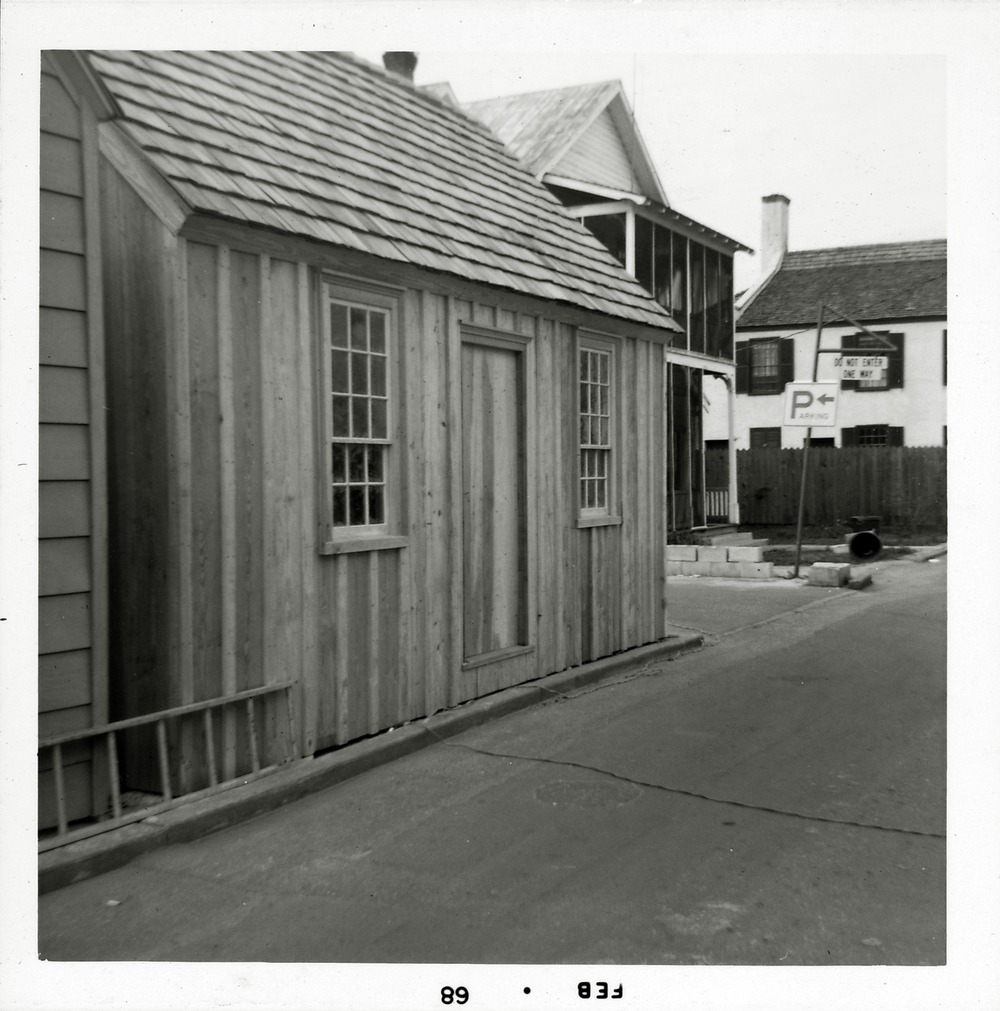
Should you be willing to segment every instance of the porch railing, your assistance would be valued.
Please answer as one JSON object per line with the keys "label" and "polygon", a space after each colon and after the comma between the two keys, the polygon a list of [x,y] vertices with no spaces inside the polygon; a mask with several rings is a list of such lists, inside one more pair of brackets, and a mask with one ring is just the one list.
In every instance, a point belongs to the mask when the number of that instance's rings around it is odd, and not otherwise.
{"label": "porch railing", "polygon": [[[246,690],[226,696],[184,705],[91,728],[51,736],[39,740],[39,759],[46,751],[51,753],[57,827],[54,834],[39,839],[40,852],[108,831],[188,802],[223,791],[267,775],[297,757],[293,690],[297,682],[285,682]],[[68,821],[63,758],[63,746],[89,740],[102,743],[106,751],[106,763],[112,813],[102,820],[71,829]],[[155,727],[160,799],[133,811],[123,807],[119,768],[118,733],[150,726]],[[201,789],[184,791],[171,775],[171,761],[168,725],[200,713],[204,739],[204,756],[209,785]],[[249,755],[249,770],[241,774],[220,778],[215,745],[217,718],[220,731],[226,733],[225,723],[241,706],[245,714],[246,738]],[[258,704],[271,696],[279,699],[283,696],[287,732],[276,735],[285,738],[284,757],[262,766],[261,738],[258,728]]]}
{"label": "porch railing", "polygon": [[729,516],[729,488],[707,488],[705,493],[706,517],[709,522],[728,522]]}

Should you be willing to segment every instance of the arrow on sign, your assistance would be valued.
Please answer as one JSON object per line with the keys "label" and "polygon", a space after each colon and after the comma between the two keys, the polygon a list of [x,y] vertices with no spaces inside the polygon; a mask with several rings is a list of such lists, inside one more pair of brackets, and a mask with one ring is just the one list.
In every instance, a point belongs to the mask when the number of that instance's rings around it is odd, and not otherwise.
{"label": "arrow on sign", "polygon": [[816,398],[820,403],[829,403],[834,401],[836,397],[826,394],[824,394]]}

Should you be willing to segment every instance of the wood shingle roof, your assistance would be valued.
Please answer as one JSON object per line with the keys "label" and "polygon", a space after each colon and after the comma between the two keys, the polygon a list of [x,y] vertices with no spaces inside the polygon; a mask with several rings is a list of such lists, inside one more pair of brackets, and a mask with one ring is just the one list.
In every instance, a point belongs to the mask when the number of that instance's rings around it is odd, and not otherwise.
{"label": "wood shingle roof", "polygon": [[91,52],[90,61],[124,112],[120,124],[184,201],[196,211],[261,226],[664,329],[676,329],[668,316],[585,228],[567,216],[556,199],[513,158],[490,131],[462,111],[349,54],[322,52],[122,52]]}
{"label": "wood shingle roof", "polygon": [[947,245],[945,240],[922,241],[833,248],[786,253],[779,270],[744,309],[738,320],[738,327],[772,327],[815,323],[820,302],[829,304],[860,322],[915,318],[947,318]]}

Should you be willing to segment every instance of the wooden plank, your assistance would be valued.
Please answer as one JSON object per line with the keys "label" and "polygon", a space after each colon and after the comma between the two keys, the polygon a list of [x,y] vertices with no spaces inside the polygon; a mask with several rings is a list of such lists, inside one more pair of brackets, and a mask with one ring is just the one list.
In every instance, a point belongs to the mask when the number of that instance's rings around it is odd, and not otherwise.
{"label": "wooden plank", "polygon": [[450,678],[448,697],[454,700],[465,697],[473,680],[462,669],[464,631],[463,626],[463,555],[462,540],[463,480],[462,400],[459,392],[462,387],[462,337],[456,301],[448,296],[443,303],[444,347],[446,351],[447,430],[448,482],[447,512],[449,520],[448,540],[450,569],[448,609],[449,613],[448,638],[446,657]]}
{"label": "wooden plank", "polygon": [[90,447],[87,427],[79,425],[57,424],[42,424],[39,429],[39,477],[41,481],[56,480],[87,480],[90,476]]}
{"label": "wooden plank", "polygon": [[394,551],[385,551],[374,554],[378,568],[377,629],[372,629],[378,633],[379,677],[377,699],[373,700],[372,707],[380,716],[380,729],[404,723],[410,717],[405,705],[405,693],[401,684],[404,668],[400,651],[399,622],[401,591],[400,559],[406,552]]}
{"label": "wooden plank", "polygon": [[303,727],[300,738],[305,756],[314,753],[318,723],[318,681],[323,669],[320,664],[318,607],[319,563],[317,548],[319,543],[315,496],[316,458],[321,442],[318,436],[318,412],[314,410],[313,391],[316,387],[316,351],[312,323],[314,317],[315,299],[311,297],[309,271],[305,264],[299,262],[296,267],[297,301],[298,308],[297,333],[299,440],[298,468],[301,482],[301,504],[302,528],[300,540],[301,606],[303,628],[302,665],[302,703],[298,708]]}
{"label": "wooden plank", "polygon": [[[63,771],[63,786],[66,799],[66,819],[70,823],[90,816],[92,808],[90,762],[80,764],[68,765]],[[38,785],[38,825],[41,830],[54,828],[57,824],[55,776],[52,771],[46,771],[39,774]]]}
{"label": "wooden plank", "polygon": [[38,714],[38,735],[39,739],[89,728],[93,725],[92,714],[92,708],[89,703]]}
{"label": "wooden plank", "polygon": [[171,381],[167,390],[167,416],[173,421],[168,431],[168,449],[173,461],[171,479],[167,480],[170,497],[168,512],[168,563],[172,577],[172,607],[174,614],[170,638],[171,657],[170,670],[170,704],[183,704],[195,701],[194,663],[193,536],[192,422],[189,317],[188,244],[180,240],[176,246],[176,266],[174,278],[175,333],[167,345],[172,354],[167,367]]}
{"label": "wooden plank", "polygon": [[261,331],[269,336],[262,343],[263,480],[265,577],[268,585],[264,597],[264,683],[287,677],[297,679],[302,677],[302,578],[297,560],[297,548],[302,539],[311,537],[311,529],[304,526],[301,499],[302,477],[298,467],[300,437],[308,437],[309,432],[300,432],[297,397],[289,392],[297,389],[298,364],[298,284],[295,264],[262,258],[262,303],[265,321]]}
{"label": "wooden plank", "polygon": [[68,538],[44,539],[39,541],[39,596],[46,596],[84,592],[91,589],[91,576],[90,537],[70,537]]}
{"label": "wooden plank", "polygon": [[90,609],[90,596],[88,592],[39,598],[38,609],[39,637],[39,653],[44,654],[84,648],[91,646]]}
{"label": "wooden plank", "polygon": [[55,710],[68,709],[86,705],[91,702],[91,687],[90,650],[86,648],[50,654],[39,656],[38,673],[38,706],[40,714]]}
{"label": "wooden plank", "polygon": [[[387,671],[387,655],[383,654],[381,634],[384,620],[392,621],[392,617],[384,614],[382,607],[384,588],[380,579],[380,552],[368,552],[364,557],[367,563],[368,638],[367,645],[367,667],[362,669],[367,671],[368,697],[366,701],[367,717],[367,731],[372,734],[392,724],[390,714],[383,712],[380,705],[380,697],[390,676]],[[389,717],[389,722],[379,722]]]}
{"label": "wooden plank", "polygon": [[[46,423],[87,425],[90,420],[89,394],[90,378],[86,369],[41,365],[39,377],[39,422]],[[103,457],[103,447],[95,445],[94,449],[101,449]]]}
{"label": "wooden plank", "polygon": [[191,520],[192,678],[192,701],[216,697],[224,692],[221,683],[222,657],[222,523],[220,443],[220,418],[224,409],[220,402],[219,381],[219,300],[226,295],[218,290],[217,249],[193,242],[187,249],[187,313],[190,440],[192,445],[190,510]]}
{"label": "wooden plank", "polygon": [[[89,426],[92,451],[90,493],[90,510],[92,525],[90,540],[90,586],[92,597],[92,720],[98,723],[107,722],[109,709],[109,583],[107,401],[105,362],[105,324],[103,300],[104,287],[100,214],[100,174],[97,145],[97,121],[92,107],[84,102],[82,109],[84,189],[84,238],[87,261],[87,296],[88,380]],[[95,751],[93,797],[101,812],[105,811],[108,788],[106,749]]]}
{"label": "wooden plank", "polygon": [[87,310],[87,279],[85,258],[79,254],[43,249],[40,253],[40,275],[39,304],[44,307],[77,310]]}
{"label": "wooden plank", "polygon": [[421,365],[423,410],[422,429],[418,434],[424,456],[423,484],[419,488],[424,503],[424,527],[419,535],[427,539],[421,604],[425,626],[427,713],[457,702],[453,694],[452,663],[449,654],[448,634],[451,622],[449,585],[451,572],[449,537],[456,532],[451,525],[449,510],[451,495],[448,487],[447,412],[448,391],[445,358],[445,344],[448,339],[447,320],[442,314],[443,304],[438,297],[424,292],[421,301],[421,330],[419,347],[423,360]]}
{"label": "wooden plank", "polygon": [[80,138],[81,132],[79,110],[76,103],[58,78],[48,72],[41,75],[41,92],[40,109],[41,131],[67,138]]}
{"label": "wooden plank", "polygon": [[78,311],[47,308],[41,308],[39,322],[40,350],[40,363],[44,365],[63,366],[85,368],[88,364],[87,341],[87,317],[85,313]]}
{"label": "wooden plank", "polygon": [[561,603],[556,582],[558,566],[558,520],[555,512],[558,477],[558,438],[555,405],[558,398],[552,394],[561,380],[554,368],[554,343],[550,335],[538,338],[536,352],[536,388],[549,393],[538,399],[537,457],[538,461],[537,496],[538,501],[537,520],[538,545],[537,556],[537,606],[538,675],[559,669],[557,639]]}
{"label": "wooden plank", "polygon": [[81,145],[75,138],[69,138],[42,132],[40,138],[39,164],[41,189],[73,196],[83,196],[83,159]]}
{"label": "wooden plank", "polygon": [[39,485],[39,538],[83,536],[88,535],[91,529],[90,489],[88,481],[41,481]]}
{"label": "wooden plank", "polygon": [[238,252],[230,252],[230,289],[233,348],[234,429],[236,434],[236,571],[237,685],[242,688],[263,684],[264,571],[264,545],[262,448],[263,444],[261,405],[262,387],[262,359],[260,259],[256,256]]}
{"label": "wooden plank", "polygon": [[[216,279],[219,427],[218,434],[219,494],[220,570],[219,576],[220,692],[227,695],[237,691],[236,577],[236,454],[234,413],[231,302],[230,252],[227,246],[219,246],[216,252]],[[223,775],[226,780],[235,776],[237,741],[236,711],[228,707],[221,715]],[[255,728],[249,727],[252,749],[256,755]]]}
{"label": "wooden plank", "polygon": [[41,190],[39,204],[39,232],[40,248],[80,254],[85,254],[84,203],[80,197]]}
{"label": "wooden plank", "polygon": [[427,714],[426,645],[426,627],[423,619],[424,573],[426,556],[424,487],[426,479],[426,456],[422,439],[424,406],[422,345],[423,335],[421,292],[407,292],[402,302],[402,357],[400,373],[406,392],[401,405],[405,420],[403,451],[406,455],[405,476],[406,516],[409,545],[402,558],[401,577],[404,581],[403,618],[401,625],[401,652],[407,659],[408,671],[405,686],[407,712],[413,717]]}

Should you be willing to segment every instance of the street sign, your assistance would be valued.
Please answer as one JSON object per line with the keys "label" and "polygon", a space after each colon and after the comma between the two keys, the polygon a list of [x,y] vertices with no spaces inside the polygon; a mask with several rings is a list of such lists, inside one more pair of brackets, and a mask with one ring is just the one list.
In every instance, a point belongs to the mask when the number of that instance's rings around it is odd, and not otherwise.
{"label": "street sign", "polygon": [[833,427],[836,423],[836,410],[839,393],[839,384],[834,382],[820,382],[818,383],[788,383],[785,388],[785,413],[783,423],[788,426],[809,427]]}
{"label": "street sign", "polygon": [[845,355],[835,358],[833,364],[839,371],[840,381],[852,381],[882,379],[888,367],[888,356],[849,356]]}

